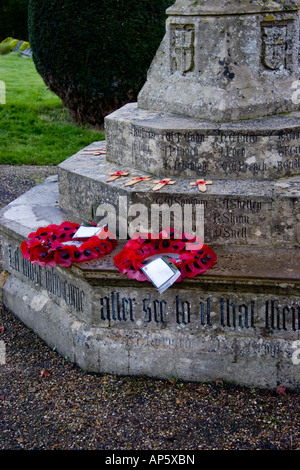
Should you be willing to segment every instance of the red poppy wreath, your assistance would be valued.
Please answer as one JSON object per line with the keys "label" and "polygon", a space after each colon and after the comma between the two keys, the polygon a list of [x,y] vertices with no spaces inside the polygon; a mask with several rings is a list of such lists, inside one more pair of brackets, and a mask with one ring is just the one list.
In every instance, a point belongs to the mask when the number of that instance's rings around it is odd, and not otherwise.
{"label": "red poppy wreath", "polygon": [[81,243],[76,243],[73,237],[80,225],[66,221],[59,225],[52,224],[45,227],[41,227],[35,232],[29,233],[28,238],[21,245],[21,249],[23,257],[29,260],[34,264],[53,267],[57,264],[63,267],[69,267],[74,262],[78,263],[98,258],[110,253],[115,249],[117,242],[112,233],[107,230],[103,230],[99,236],[93,236]]}
{"label": "red poppy wreath", "polygon": [[182,273],[176,281],[177,283],[185,277],[191,278],[204,273],[215,265],[217,257],[213,250],[207,245],[198,242],[198,238],[189,234],[184,233],[180,236],[171,229],[161,231],[157,237],[152,234],[134,234],[133,238],[127,242],[121,252],[114,256],[114,262],[120,273],[126,274],[128,278],[143,281],[149,280],[140,268],[144,265],[148,263],[150,257],[166,254],[169,254],[169,258]]}

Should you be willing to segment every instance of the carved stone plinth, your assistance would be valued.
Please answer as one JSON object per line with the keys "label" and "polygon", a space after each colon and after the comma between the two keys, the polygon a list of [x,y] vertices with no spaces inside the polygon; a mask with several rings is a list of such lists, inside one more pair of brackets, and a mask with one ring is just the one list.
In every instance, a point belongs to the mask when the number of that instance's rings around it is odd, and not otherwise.
{"label": "carved stone plinth", "polygon": [[107,145],[107,160],[161,176],[194,177],[201,177],[234,180],[238,179],[269,180],[300,174],[300,111],[283,115],[243,121],[221,123],[205,120],[201,120],[159,112],[152,112],[139,108],[136,103],[127,105],[107,116],[105,121]]}
{"label": "carved stone plinth", "polygon": [[[89,150],[99,147],[99,143],[94,143],[63,162],[59,167],[59,195],[60,207],[65,211],[74,214],[86,221],[107,222],[113,232],[123,239],[130,237],[134,231],[151,231],[155,233],[170,225],[171,220],[181,233],[185,227],[198,232],[208,244],[214,243],[220,245],[237,246],[290,247],[300,246],[300,176],[272,180],[246,179],[218,179],[212,171],[211,183],[203,194],[197,187],[189,184],[197,180],[197,175],[173,178],[174,184],[165,186],[158,191],[153,191],[156,179],[153,175],[128,166],[112,164],[108,162],[104,155],[87,155]],[[122,177],[112,182],[106,182],[110,174],[119,170],[130,173],[127,177]],[[141,177],[150,176],[150,181],[143,181],[133,186],[125,185],[134,177]],[[160,218],[160,214],[164,216],[160,225],[156,224]],[[139,226],[142,220],[143,227]]]}
{"label": "carved stone plinth", "polygon": [[217,121],[226,121],[255,118],[299,109],[299,102],[295,103],[292,98],[294,81],[299,78],[299,31],[298,4],[289,0],[274,2],[244,1],[231,0],[224,2],[216,0],[179,0],[167,10],[168,16],[165,36],[150,67],[147,80],[138,98],[139,106],[150,111],[169,112],[174,114]]}
{"label": "carved stone plinth", "polygon": [[[4,208],[0,215],[0,226],[5,274],[2,279],[2,300],[21,320],[40,335],[46,342],[87,371],[129,375],[140,374],[162,378],[177,376],[183,380],[210,381],[218,378],[247,386],[275,388],[280,383],[293,390],[300,390],[300,277],[299,272],[300,240],[300,194],[299,23],[297,7],[294,1],[206,0],[177,0],[169,10],[165,36],[151,66],[147,80],[135,104],[130,104],[106,117],[106,154],[94,151],[100,144],[96,142],[67,159],[58,167],[58,180],[51,178]],[[219,261],[213,269],[196,278],[183,280],[160,295],[151,283],[130,280],[116,270],[112,256],[67,268],[42,268],[22,259],[20,243],[36,228],[65,221],[107,223],[119,240],[119,248],[136,231],[156,232],[171,225],[179,231],[194,232],[215,250]]]}
{"label": "carved stone plinth", "polygon": [[[112,261],[113,254],[101,259],[75,265],[69,268],[35,266],[21,257],[20,244],[30,231],[34,231],[40,226],[64,221],[68,215],[58,206],[58,184],[53,176],[44,183],[20,197],[1,211],[1,235],[4,270],[1,285],[2,302],[53,348],[86,371],[124,375],[145,375],[162,379],[174,376],[187,381],[213,381],[219,378],[229,382],[253,387],[274,388],[281,384],[292,390],[300,390],[300,315],[299,250],[254,248],[229,248],[220,246],[215,248],[219,260],[216,267],[202,276],[187,280],[171,287],[162,295],[149,283],[130,280],[118,272]],[[122,242],[116,251],[122,248]]]}

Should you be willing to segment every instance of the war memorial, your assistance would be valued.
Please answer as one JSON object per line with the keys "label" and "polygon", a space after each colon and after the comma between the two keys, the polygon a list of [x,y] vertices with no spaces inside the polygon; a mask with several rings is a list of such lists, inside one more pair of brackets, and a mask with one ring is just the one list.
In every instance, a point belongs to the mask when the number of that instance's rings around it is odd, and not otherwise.
{"label": "war memorial", "polygon": [[[167,11],[165,35],[149,69],[147,79],[135,103],[130,103],[105,117],[105,142],[95,142],[59,164],[58,175],[49,178],[2,209],[0,223],[4,269],[1,280],[2,301],[8,309],[52,347],[87,372],[138,375],[161,378],[177,377],[182,380],[206,382],[218,379],[251,387],[274,388],[281,384],[293,390],[300,390],[300,55],[298,4],[293,1],[213,0],[178,0]],[[107,239],[103,255],[85,261],[80,250],[77,262],[68,263],[70,252],[61,250],[55,262],[42,252],[32,260],[24,248],[31,233],[48,238],[55,225],[60,237],[67,230],[91,223],[107,226],[117,239]],[[181,259],[181,277],[161,291],[134,264],[141,249],[148,253],[168,254],[175,263]],[[156,233],[151,242],[152,252],[134,233]],[[177,239],[169,229],[172,225],[192,237]],[[162,239],[156,236],[159,232],[167,235]],[[89,245],[89,253],[98,247]],[[122,256],[128,245],[131,251]]]}

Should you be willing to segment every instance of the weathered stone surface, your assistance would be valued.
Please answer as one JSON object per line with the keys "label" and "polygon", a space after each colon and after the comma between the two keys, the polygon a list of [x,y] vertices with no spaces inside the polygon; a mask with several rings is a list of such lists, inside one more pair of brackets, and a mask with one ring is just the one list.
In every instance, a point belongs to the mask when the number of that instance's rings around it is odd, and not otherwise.
{"label": "weathered stone surface", "polygon": [[[174,178],[175,184],[163,188],[157,192],[153,192],[155,178],[151,181],[143,182],[131,187],[126,187],[125,183],[133,176],[142,176],[146,174],[129,166],[114,165],[107,162],[104,156],[89,155],[87,164],[87,154],[84,150],[64,161],[59,167],[59,199],[61,208],[75,214],[87,221],[99,221],[106,216],[105,208],[111,215],[109,226],[121,238],[125,239],[139,229],[138,225],[143,214],[144,230],[151,229],[156,232],[169,225],[174,216],[179,231],[188,226],[196,230],[195,224],[204,219],[204,233],[197,224],[206,243],[249,246],[276,246],[289,247],[300,246],[300,221],[299,217],[300,177],[285,178],[274,181],[244,180],[225,180],[211,177],[212,183],[204,194],[189,184],[197,178]],[[128,178],[121,178],[110,183],[106,183],[109,173],[117,170],[130,171]],[[164,224],[157,229],[153,221],[159,218],[159,210],[165,215]],[[96,142],[88,148],[97,147]]]}
{"label": "weathered stone surface", "polygon": [[292,101],[293,85],[299,74],[299,31],[298,4],[292,1],[271,2],[233,1],[222,2],[203,0],[197,2],[180,0],[167,10],[169,17],[166,23],[166,33],[148,72],[148,78],[138,97],[138,103],[141,108],[159,112],[163,110],[174,114],[220,121],[227,121],[260,117],[299,109],[299,104]]}
{"label": "weathered stone surface", "polygon": [[[20,245],[26,233],[36,229],[36,218],[31,226],[25,213],[15,208],[27,206],[33,215],[39,203],[35,197],[39,193],[45,207],[53,206],[43,219],[44,224],[60,221],[66,215],[57,205],[51,206],[58,195],[58,188],[52,179],[18,199],[1,211],[1,233],[4,269],[11,274],[4,276],[2,284],[2,300],[17,316],[52,347],[87,371],[131,375],[140,374],[162,378],[177,376],[183,380],[210,381],[220,377],[224,380],[249,386],[275,387],[281,382],[291,389],[300,390],[300,307],[299,250],[280,249],[269,252],[261,248],[244,251],[237,247],[232,250],[223,246],[216,249],[220,260],[215,268],[201,277],[183,281],[160,295],[150,283],[133,281],[120,274],[112,263],[112,256],[73,266],[67,269],[35,266],[22,258]],[[13,209],[15,216],[14,223],[11,218]],[[259,270],[263,263],[265,271]]]}
{"label": "weathered stone surface", "polygon": [[[192,0],[177,0],[168,12],[166,35],[158,51],[137,104],[127,105],[106,118],[106,142],[94,143],[60,164],[58,179],[53,176],[0,211],[0,229],[4,271],[0,281],[2,299],[6,306],[51,346],[87,371],[127,375],[141,374],[161,378],[176,376],[182,380],[211,381],[220,377],[224,380],[249,386],[273,388],[280,384],[294,390],[300,390],[300,220],[299,209],[300,183],[299,66],[299,21],[295,3],[287,0],[279,2]],[[217,265],[202,276],[177,283],[160,295],[151,283],[130,280],[115,269],[113,257],[135,230],[156,232],[173,224],[178,231],[193,231],[214,249],[218,257]],[[20,243],[38,227],[66,221],[108,223],[109,229],[118,235],[119,245],[114,253],[98,260],[73,265],[68,269],[37,266],[22,258]],[[153,192],[156,178],[172,177],[174,184]],[[205,193],[189,183],[201,178],[211,181]],[[120,170],[127,172],[129,177],[107,182],[109,174]],[[124,186],[134,176],[153,177],[134,186]],[[107,155],[98,155],[94,148],[107,144]]]}
{"label": "weathered stone surface", "polygon": [[288,1],[269,1],[229,0],[224,0],[222,3],[217,0],[176,0],[174,4],[168,8],[167,12],[171,15],[179,15],[177,16],[186,15],[190,16],[197,15],[218,15],[241,14],[245,14],[269,12],[284,10],[292,10],[297,9],[297,1],[290,0]]}
{"label": "weathered stone surface", "polygon": [[168,114],[164,112],[150,112],[138,108],[136,104],[128,104],[106,117],[105,124],[106,128],[107,160],[161,176],[177,176],[231,179],[275,179],[300,174],[300,112],[252,120],[247,120],[231,123],[217,123]]}

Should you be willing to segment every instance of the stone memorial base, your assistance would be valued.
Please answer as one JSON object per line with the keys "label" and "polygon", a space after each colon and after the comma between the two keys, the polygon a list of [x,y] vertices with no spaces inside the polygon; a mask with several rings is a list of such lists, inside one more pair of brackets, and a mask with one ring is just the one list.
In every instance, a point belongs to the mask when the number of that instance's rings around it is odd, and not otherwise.
{"label": "stone memorial base", "polygon": [[149,172],[156,175],[188,178],[203,177],[210,179],[235,180],[271,180],[298,175],[300,167],[300,111],[253,119],[242,119],[237,121],[217,122],[206,119],[198,119],[171,113],[150,111],[139,107],[137,103],[130,103],[107,116],[105,120],[108,159],[113,162]]}
{"label": "stone memorial base", "polygon": [[[151,283],[134,281],[119,273],[113,263],[112,256],[123,246],[121,241],[116,251],[104,258],[74,265],[70,268],[35,266],[21,256],[20,243],[39,227],[65,221],[82,222],[82,213],[72,216],[60,207],[58,177],[50,177],[43,183],[17,199],[1,211],[0,225],[4,270],[1,276],[1,293],[3,303],[22,321],[31,328],[51,347],[88,372],[128,375],[144,375],[157,378],[175,377],[188,381],[213,381],[219,378],[229,382],[251,387],[274,388],[281,383],[293,390],[300,390],[300,314],[299,249],[283,246],[277,247],[212,244],[218,258],[218,264],[202,276],[177,283],[160,295]],[[76,174],[76,164],[72,170]]]}
{"label": "stone memorial base", "polygon": [[[203,237],[205,243],[212,244],[236,246],[235,245],[265,247],[265,251],[271,247],[288,247],[292,249],[296,246],[300,247],[300,176],[288,176],[284,178],[263,180],[257,179],[225,179],[214,177],[206,178],[212,182],[205,193],[201,193],[198,188],[189,184],[197,180],[197,176],[172,176],[175,185],[166,185],[158,191],[152,191],[160,177],[135,168],[127,163],[113,163],[108,161],[105,155],[99,155],[95,149],[100,148],[101,143],[94,143],[66,160],[59,165],[59,204],[62,209],[71,215],[75,214],[85,221],[108,221],[111,231],[118,234],[119,238],[128,239],[128,226],[134,228],[142,218],[145,233],[151,228],[154,233],[170,225],[169,218],[175,220],[180,229],[193,225],[193,229]],[[129,172],[128,177],[121,177],[111,183],[106,182],[110,174],[117,171]],[[133,177],[141,177],[146,176],[152,177],[150,181],[144,181],[133,186],[124,186]],[[160,210],[164,216],[165,223],[157,227],[155,223]]]}

